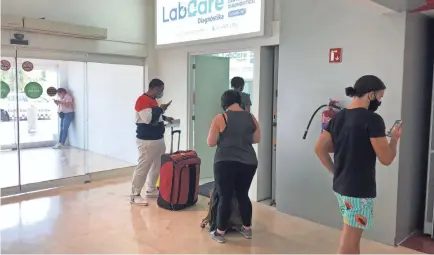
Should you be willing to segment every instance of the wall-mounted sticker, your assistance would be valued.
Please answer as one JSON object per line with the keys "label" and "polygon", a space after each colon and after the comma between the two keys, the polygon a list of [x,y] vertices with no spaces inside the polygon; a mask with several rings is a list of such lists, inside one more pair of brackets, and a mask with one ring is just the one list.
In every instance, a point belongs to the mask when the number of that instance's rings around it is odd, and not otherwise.
{"label": "wall-mounted sticker", "polygon": [[22,66],[23,70],[28,72],[32,71],[34,67],[33,63],[29,62],[30,61],[27,61],[23,62]]}
{"label": "wall-mounted sticker", "polygon": [[331,48],[329,52],[329,63],[342,63],[342,48]]}
{"label": "wall-mounted sticker", "polygon": [[32,99],[36,99],[40,97],[43,93],[43,89],[41,85],[39,83],[35,82],[31,82],[25,85],[24,92],[27,97]]}
{"label": "wall-mounted sticker", "polygon": [[8,84],[6,82],[2,81],[1,80],[0,94],[0,98],[3,99],[7,97],[10,92],[10,88]]}
{"label": "wall-mounted sticker", "polygon": [[1,60],[1,70],[6,71],[10,70],[11,67],[11,63],[7,60]]}
{"label": "wall-mounted sticker", "polygon": [[48,96],[52,97],[56,95],[57,93],[57,89],[54,87],[50,87],[48,88],[47,88],[46,92]]}

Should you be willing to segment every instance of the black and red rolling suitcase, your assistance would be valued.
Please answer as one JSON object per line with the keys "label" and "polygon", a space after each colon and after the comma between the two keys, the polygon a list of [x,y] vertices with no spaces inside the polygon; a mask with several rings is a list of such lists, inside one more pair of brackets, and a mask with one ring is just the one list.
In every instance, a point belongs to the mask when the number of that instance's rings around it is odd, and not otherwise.
{"label": "black and red rolling suitcase", "polygon": [[[159,196],[157,200],[157,203],[159,207],[169,210],[181,210],[197,203],[199,187],[200,167],[201,161],[196,152],[192,150],[182,151],[179,150],[181,130],[171,130],[171,149],[169,154],[164,154],[161,159],[160,179],[159,186]],[[178,134],[178,151],[173,152],[173,142],[175,134]]]}

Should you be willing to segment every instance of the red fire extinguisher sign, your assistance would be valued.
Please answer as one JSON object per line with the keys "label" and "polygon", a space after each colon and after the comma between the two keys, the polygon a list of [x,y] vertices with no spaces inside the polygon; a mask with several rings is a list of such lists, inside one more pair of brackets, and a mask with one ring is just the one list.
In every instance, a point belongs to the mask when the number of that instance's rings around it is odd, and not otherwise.
{"label": "red fire extinguisher sign", "polygon": [[341,63],[342,61],[342,48],[331,48],[329,52],[329,63]]}

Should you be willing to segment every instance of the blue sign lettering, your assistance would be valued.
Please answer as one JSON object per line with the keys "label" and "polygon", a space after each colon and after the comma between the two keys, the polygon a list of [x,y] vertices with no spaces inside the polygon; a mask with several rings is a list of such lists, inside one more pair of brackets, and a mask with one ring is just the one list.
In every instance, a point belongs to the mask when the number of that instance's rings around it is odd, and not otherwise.
{"label": "blue sign lettering", "polygon": [[163,22],[165,23],[167,22],[181,20],[187,17],[194,17],[213,13],[214,12],[223,10],[224,6],[224,0],[190,0],[185,6],[179,1],[177,7],[171,8],[168,12],[165,6],[162,10],[163,14]]}

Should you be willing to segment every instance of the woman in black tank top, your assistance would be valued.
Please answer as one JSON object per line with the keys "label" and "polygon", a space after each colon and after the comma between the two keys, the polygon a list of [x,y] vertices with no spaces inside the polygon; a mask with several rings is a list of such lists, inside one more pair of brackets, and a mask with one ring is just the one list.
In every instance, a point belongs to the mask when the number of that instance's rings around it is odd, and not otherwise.
{"label": "woman in black tank top", "polygon": [[217,146],[214,164],[214,175],[216,188],[219,196],[219,203],[217,211],[217,230],[211,233],[212,238],[218,242],[222,243],[226,241],[224,237],[225,232],[228,228],[228,221],[230,217],[232,201],[234,195],[236,196],[243,225],[240,231],[247,239],[251,238],[252,205],[250,200],[248,194],[257,166],[257,159],[256,154],[253,148],[253,144],[258,143],[260,139],[260,132],[259,125],[255,117],[241,108],[241,97],[240,93],[234,90],[228,90],[221,96],[222,107],[226,113],[219,114],[214,118],[209,131],[208,140],[208,145],[212,147]]}

